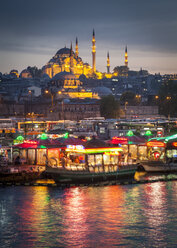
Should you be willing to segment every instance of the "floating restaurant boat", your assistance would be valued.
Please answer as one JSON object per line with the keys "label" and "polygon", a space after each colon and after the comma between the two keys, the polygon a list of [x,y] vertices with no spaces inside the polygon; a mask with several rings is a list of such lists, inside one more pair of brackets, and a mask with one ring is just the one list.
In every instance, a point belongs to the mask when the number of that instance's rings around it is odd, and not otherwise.
{"label": "floating restaurant boat", "polygon": [[143,160],[147,158],[147,151],[146,140],[144,137],[140,136],[133,135],[131,136],[112,137],[112,138],[108,143],[119,146],[122,148],[124,156],[125,157],[124,160],[125,163],[135,163],[138,161],[139,161]]}
{"label": "floating restaurant boat", "polygon": [[67,145],[65,151],[61,160],[61,166],[55,166],[47,165],[46,171],[48,175],[54,179],[56,183],[90,183],[100,181],[114,180],[118,180],[133,179],[137,168],[137,164],[132,164],[130,165],[122,163],[122,156],[123,152],[121,148],[109,145],[102,141],[96,139],[92,139],[83,145]]}
{"label": "floating restaurant boat", "polygon": [[40,140],[24,140],[22,144],[15,145],[12,147],[6,147],[0,156],[0,182],[18,182],[24,181],[24,182],[33,180],[39,178],[45,170],[46,161],[50,160],[50,164],[55,165],[59,164],[59,159],[61,150],[64,149],[62,144],[58,141],[50,140],[46,139],[44,140],[38,139]]}
{"label": "floating restaurant boat", "polygon": [[142,168],[147,172],[177,172],[177,135],[173,135],[168,137],[156,138],[150,139],[147,143],[147,160],[145,161],[141,161],[140,165],[137,167]]}

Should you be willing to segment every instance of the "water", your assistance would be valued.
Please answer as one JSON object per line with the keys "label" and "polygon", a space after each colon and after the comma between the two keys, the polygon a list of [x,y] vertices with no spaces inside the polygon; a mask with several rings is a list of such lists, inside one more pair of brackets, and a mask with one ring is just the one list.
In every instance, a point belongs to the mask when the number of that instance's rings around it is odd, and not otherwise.
{"label": "water", "polygon": [[79,248],[108,247],[177,247],[177,181],[170,182],[159,182],[136,185],[122,185],[98,187],[75,187],[62,190],[56,187],[51,187],[43,186],[37,187],[17,186],[0,188],[0,248],[14,247],[18,248],[61,247],[75,247]]}

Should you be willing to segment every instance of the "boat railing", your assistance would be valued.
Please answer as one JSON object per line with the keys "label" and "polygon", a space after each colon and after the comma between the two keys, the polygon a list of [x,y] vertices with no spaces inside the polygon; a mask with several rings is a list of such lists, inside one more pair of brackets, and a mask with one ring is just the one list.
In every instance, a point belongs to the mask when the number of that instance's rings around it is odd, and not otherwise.
{"label": "boat railing", "polygon": [[76,170],[79,171],[85,171],[86,169],[85,163],[78,163],[80,164],[76,163],[68,163],[66,167],[65,166],[66,169],[76,171]]}
{"label": "boat railing", "polygon": [[136,167],[136,164],[118,164],[100,165],[93,165],[91,164],[87,166],[85,163],[69,163],[63,167],[61,163],[58,164],[52,165],[49,164],[50,167],[55,168],[60,168],[61,170],[78,171],[78,172],[87,171],[93,173],[99,173],[103,172],[104,173],[108,173],[115,172],[120,170],[131,169]]}

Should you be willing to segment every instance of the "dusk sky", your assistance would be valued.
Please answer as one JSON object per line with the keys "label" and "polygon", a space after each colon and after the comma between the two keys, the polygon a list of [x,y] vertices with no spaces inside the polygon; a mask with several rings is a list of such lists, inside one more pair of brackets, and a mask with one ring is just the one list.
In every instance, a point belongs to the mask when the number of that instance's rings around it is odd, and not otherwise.
{"label": "dusk sky", "polygon": [[79,45],[79,56],[86,62],[91,63],[91,41],[93,28],[95,29],[96,43],[96,64],[97,70],[106,71],[106,55],[108,50],[110,54],[110,59],[111,71],[115,66],[124,65],[124,50],[126,45],[128,46],[129,68],[133,70],[138,70],[142,67],[152,73],[177,73],[177,0],[150,0],[146,1],[140,0],[91,0],[87,1],[81,0],[69,0],[67,1],[53,0],[48,1],[44,0],[7,0],[1,2],[0,28],[1,32],[0,41],[0,71],[3,73],[9,73],[11,69],[16,69],[20,72],[28,66],[36,66],[40,68],[47,63],[52,56],[61,48],[65,46],[70,47],[71,40],[73,43],[73,48],[75,48],[75,38],[78,37]]}

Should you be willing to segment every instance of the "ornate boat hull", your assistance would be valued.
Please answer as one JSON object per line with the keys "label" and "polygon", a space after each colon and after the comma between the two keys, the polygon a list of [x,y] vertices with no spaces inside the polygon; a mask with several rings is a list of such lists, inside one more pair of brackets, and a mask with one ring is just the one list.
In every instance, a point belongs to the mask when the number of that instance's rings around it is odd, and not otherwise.
{"label": "ornate boat hull", "polygon": [[142,162],[141,165],[147,173],[148,172],[173,172],[177,171],[177,163],[164,163],[160,161],[149,161],[145,162]]}
{"label": "ornate boat hull", "polygon": [[128,179],[133,179],[137,168],[136,164],[132,166],[127,166],[127,168],[124,168],[117,171],[109,172],[95,172],[85,171],[69,170],[61,168],[57,168],[47,167],[46,171],[47,175],[53,179],[57,183],[91,183],[101,181],[116,180],[120,180],[120,181]]}

